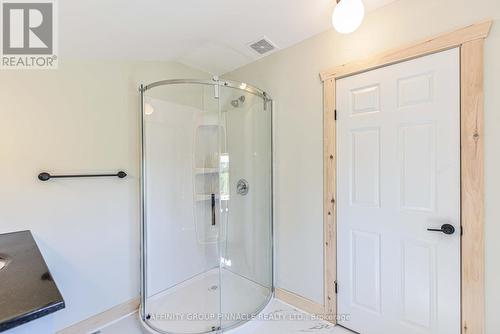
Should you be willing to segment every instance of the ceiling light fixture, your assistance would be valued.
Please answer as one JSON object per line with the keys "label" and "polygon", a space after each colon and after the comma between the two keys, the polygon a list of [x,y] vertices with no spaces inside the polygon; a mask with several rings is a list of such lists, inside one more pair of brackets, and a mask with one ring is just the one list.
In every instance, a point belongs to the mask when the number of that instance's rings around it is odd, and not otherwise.
{"label": "ceiling light fixture", "polygon": [[336,0],[337,4],[333,12],[332,17],[332,23],[336,31],[340,33],[347,34],[354,32],[361,24],[363,20],[365,11],[364,6],[362,0]]}

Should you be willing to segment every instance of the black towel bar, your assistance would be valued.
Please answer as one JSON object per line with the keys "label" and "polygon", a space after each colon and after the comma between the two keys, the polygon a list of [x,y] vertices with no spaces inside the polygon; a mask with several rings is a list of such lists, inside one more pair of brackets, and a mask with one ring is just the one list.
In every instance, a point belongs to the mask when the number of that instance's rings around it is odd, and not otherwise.
{"label": "black towel bar", "polygon": [[74,178],[95,177],[113,177],[124,178],[128,175],[123,171],[119,171],[118,173],[112,174],[85,174],[63,175],[52,175],[46,172],[43,172],[38,175],[38,179],[42,181],[47,181],[53,178]]}

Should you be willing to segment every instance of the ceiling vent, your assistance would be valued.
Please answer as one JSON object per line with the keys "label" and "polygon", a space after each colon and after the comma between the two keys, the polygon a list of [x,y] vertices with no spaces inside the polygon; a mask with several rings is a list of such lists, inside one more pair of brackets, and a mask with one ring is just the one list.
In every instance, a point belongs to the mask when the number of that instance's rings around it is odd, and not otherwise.
{"label": "ceiling vent", "polygon": [[261,55],[267,54],[268,53],[276,49],[276,46],[268,39],[264,37],[263,38],[255,42],[250,43],[249,46],[251,48],[256,52]]}

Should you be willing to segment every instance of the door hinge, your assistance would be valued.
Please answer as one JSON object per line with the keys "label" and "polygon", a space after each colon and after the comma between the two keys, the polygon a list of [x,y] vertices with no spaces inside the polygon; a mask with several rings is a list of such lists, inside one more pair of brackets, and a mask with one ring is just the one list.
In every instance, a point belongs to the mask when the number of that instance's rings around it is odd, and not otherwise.
{"label": "door hinge", "polygon": [[334,119],[336,122],[337,118],[337,111],[338,110],[334,109]]}
{"label": "door hinge", "polygon": [[338,292],[338,285],[337,281],[334,281],[334,284],[335,294],[339,293]]}
{"label": "door hinge", "polygon": [[460,235],[463,236],[463,227],[461,224],[460,229]]}

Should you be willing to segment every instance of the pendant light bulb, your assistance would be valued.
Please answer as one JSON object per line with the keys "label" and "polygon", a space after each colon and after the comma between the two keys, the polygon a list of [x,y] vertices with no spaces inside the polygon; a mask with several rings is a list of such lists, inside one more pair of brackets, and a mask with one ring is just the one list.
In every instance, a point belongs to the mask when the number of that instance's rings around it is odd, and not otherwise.
{"label": "pendant light bulb", "polygon": [[338,0],[335,8],[332,15],[332,23],[336,31],[343,34],[348,34],[354,32],[361,24],[363,20],[365,12],[364,5],[362,0]]}

